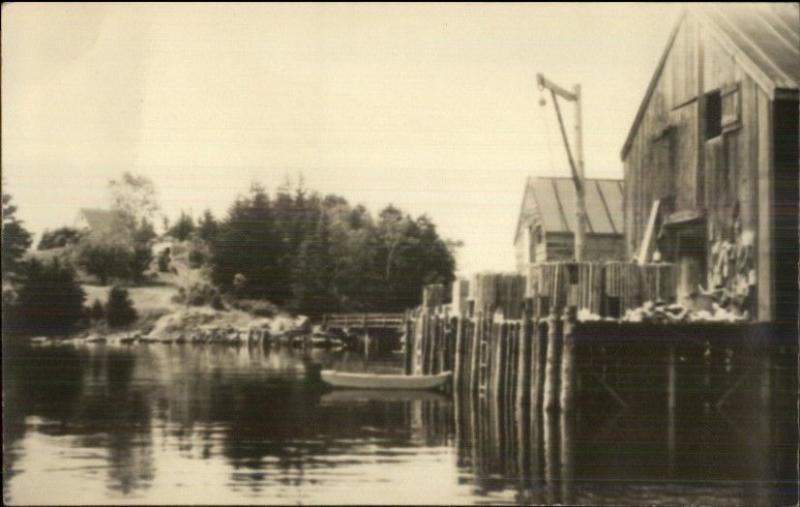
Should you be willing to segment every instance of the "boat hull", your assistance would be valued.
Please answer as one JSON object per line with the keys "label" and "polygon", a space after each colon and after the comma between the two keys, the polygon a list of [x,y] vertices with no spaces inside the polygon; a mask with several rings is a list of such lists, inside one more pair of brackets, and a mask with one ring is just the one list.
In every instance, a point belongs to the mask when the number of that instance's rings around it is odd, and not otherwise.
{"label": "boat hull", "polygon": [[451,378],[451,372],[446,372],[434,375],[405,375],[338,372],[330,370],[322,370],[321,375],[322,381],[336,388],[355,389],[402,390],[431,390],[444,386]]}

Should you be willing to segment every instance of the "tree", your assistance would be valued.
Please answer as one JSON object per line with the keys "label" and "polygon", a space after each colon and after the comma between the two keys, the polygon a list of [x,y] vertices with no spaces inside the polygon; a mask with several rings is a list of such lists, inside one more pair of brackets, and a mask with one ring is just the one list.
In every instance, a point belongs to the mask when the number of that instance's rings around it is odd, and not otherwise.
{"label": "tree", "polygon": [[109,181],[109,190],[111,195],[112,209],[118,212],[125,220],[128,227],[133,231],[146,221],[152,223],[159,208],[155,187],[151,179],[142,175],[134,175],[128,172],[124,172],[120,179]]}
{"label": "tree", "polygon": [[158,254],[158,268],[159,272],[164,273],[169,272],[169,268],[171,260],[171,252],[170,248],[165,248]]}
{"label": "tree", "polygon": [[133,264],[133,252],[131,246],[119,241],[113,241],[102,238],[85,237],[78,245],[76,252],[76,263],[89,274],[96,277],[101,285],[106,285],[111,278],[124,279],[129,278],[131,268]]}
{"label": "tree", "polygon": [[27,262],[24,271],[24,281],[18,295],[15,314],[19,317],[18,327],[12,325],[18,331],[28,334],[58,335],[67,333],[73,330],[84,314],[83,306],[85,298],[85,293],[75,278],[73,270],[55,258],[46,264],[34,259]]}
{"label": "tree", "polygon": [[209,209],[205,209],[203,216],[199,220],[196,228],[198,237],[207,242],[212,242],[216,237],[219,229],[219,225],[212,213]]}
{"label": "tree", "polygon": [[[241,197],[235,202],[212,245],[211,272],[213,282],[225,292],[232,292],[234,277],[238,272],[245,276],[248,282],[245,292],[248,297],[269,299],[277,296],[274,292],[277,273],[277,261],[281,248],[274,232],[270,200],[264,188],[257,184],[253,184],[248,197]],[[276,297],[276,303],[284,302]]]}
{"label": "tree", "polygon": [[193,218],[184,212],[181,212],[180,216],[173,226],[168,230],[169,234],[179,241],[187,241],[195,230],[195,226]]}
{"label": "tree", "polygon": [[333,271],[334,265],[331,250],[329,217],[321,213],[313,235],[311,235],[304,240],[297,255],[293,276],[293,291],[295,308],[304,313],[314,316],[335,310],[338,305],[333,283],[334,275]]}
{"label": "tree", "polygon": [[134,322],[137,318],[137,313],[129,296],[128,290],[120,286],[114,286],[110,290],[106,307],[106,316],[109,326],[113,328],[125,326]]}
{"label": "tree", "polygon": [[22,258],[32,243],[32,238],[30,233],[23,227],[22,223],[16,216],[17,207],[11,204],[11,195],[2,192],[2,276],[4,280],[8,276],[16,275],[21,267],[20,263]]}
{"label": "tree", "polygon": [[103,304],[99,299],[95,299],[89,311],[89,316],[93,321],[97,321],[103,319],[105,315],[105,308]]}
{"label": "tree", "polygon": [[77,229],[65,226],[51,231],[44,231],[37,247],[38,250],[45,250],[64,247],[65,246],[76,243],[80,240],[82,233]]}

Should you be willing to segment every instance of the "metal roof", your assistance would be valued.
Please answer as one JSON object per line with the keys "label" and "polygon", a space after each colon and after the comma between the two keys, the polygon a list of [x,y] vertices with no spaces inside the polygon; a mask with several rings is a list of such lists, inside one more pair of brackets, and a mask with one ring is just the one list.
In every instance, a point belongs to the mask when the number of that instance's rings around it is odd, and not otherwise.
{"label": "metal roof", "polygon": [[[528,180],[517,230],[517,236],[523,225],[528,223],[534,216],[538,217],[544,232],[571,232],[575,231],[576,195],[572,179],[567,177],[536,177]],[[622,201],[623,197],[622,180],[616,179],[585,179],[585,201],[587,216],[587,234],[623,234],[623,212]]]}
{"label": "metal roof", "polygon": [[679,28],[687,14],[694,16],[727,50],[733,53],[742,69],[774,100],[776,90],[798,91],[800,80],[800,5],[792,3],[730,3],[693,5],[681,14],[672,32],[631,127],[621,152],[621,158],[625,158],[663,69]]}

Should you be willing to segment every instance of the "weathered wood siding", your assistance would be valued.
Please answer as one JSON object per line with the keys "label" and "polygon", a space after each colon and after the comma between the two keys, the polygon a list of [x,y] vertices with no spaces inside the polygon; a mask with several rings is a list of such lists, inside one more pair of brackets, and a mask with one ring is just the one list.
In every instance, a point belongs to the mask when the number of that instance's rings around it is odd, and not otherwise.
{"label": "weathered wood siding", "polygon": [[[759,225],[759,174],[763,179],[769,156],[759,150],[770,142],[769,114],[762,109],[772,107],[768,95],[740,67],[733,54],[718,41],[714,33],[705,29],[691,16],[686,16],[680,24],[653,92],[623,160],[625,177],[624,210],[625,249],[628,257],[635,253],[643,239],[652,203],[657,199],[664,200],[666,214],[682,211],[705,211],[708,242],[720,238],[736,244],[734,223],[737,218],[741,227],[739,234],[747,231],[755,236],[757,242],[769,239],[769,232],[761,230],[769,221],[767,203],[762,203],[762,217]],[[699,116],[702,106],[697,97],[701,90],[704,94],[719,91],[722,98],[723,134],[711,139],[704,139],[704,123]],[[764,253],[770,248],[768,244],[760,246],[759,297],[768,295],[774,278]],[[769,318],[771,302],[761,300],[759,318]],[[769,189],[762,189],[762,198],[769,196]]]}
{"label": "weathered wood siding", "polygon": [[[589,234],[586,238],[585,245],[584,260],[588,262],[598,261],[624,260],[624,238],[620,235],[607,235]],[[574,245],[574,235],[570,233],[547,233],[545,243],[546,251],[536,258],[547,262],[573,259]]]}

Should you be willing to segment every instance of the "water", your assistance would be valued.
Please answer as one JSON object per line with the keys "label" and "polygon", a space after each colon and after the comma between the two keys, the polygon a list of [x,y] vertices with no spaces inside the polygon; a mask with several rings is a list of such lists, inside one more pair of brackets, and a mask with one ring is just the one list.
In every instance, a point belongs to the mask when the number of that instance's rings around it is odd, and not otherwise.
{"label": "water", "polygon": [[[305,382],[302,353],[288,350],[206,345],[93,345],[9,347],[4,353],[4,499],[12,504],[103,504],[112,503],[201,504],[428,503],[443,504],[514,503],[766,505],[784,505],[796,503],[796,405],[774,402],[767,408],[693,409],[674,415],[674,425],[667,413],[621,410],[606,403],[573,419],[548,416],[534,417],[508,403],[426,394],[366,395],[344,392],[325,393]],[[341,368],[358,369],[364,366],[359,355],[315,352],[311,359]],[[399,357],[368,366],[383,371],[401,367]]]}

